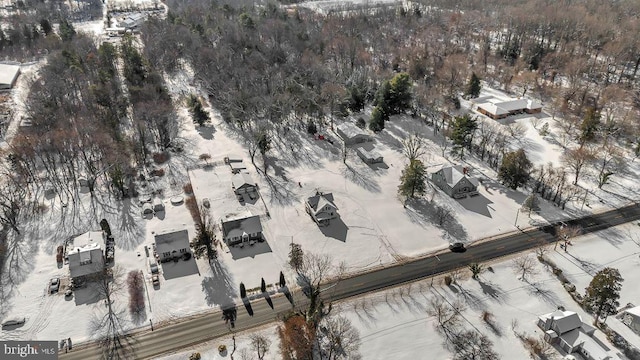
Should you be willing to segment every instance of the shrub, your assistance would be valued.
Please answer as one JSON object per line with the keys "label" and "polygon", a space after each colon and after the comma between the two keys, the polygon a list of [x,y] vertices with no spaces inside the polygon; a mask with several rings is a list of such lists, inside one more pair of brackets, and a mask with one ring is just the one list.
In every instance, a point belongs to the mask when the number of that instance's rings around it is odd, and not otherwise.
{"label": "shrub", "polygon": [[62,263],[63,261],[63,257],[62,253],[57,253],[56,255],[56,259],[57,263]]}
{"label": "shrub", "polygon": [[188,183],[183,186],[183,190],[185,194],[189,195],[193,194],[192,184],[190,183]]}
{"label": "shrub", "polygon": [[155,169],[150,172],[151,176],[160,177],[164,176],[165,172],[164,169]]}
{"label": "shrub", "polygon": [[307,124],[307,133],[310,133],[308,134],[313,135],[317,133],[317,127],[315,123],[311,120],[309,120]]}
{"label": "shrub", "polygon": [[356,126],[357,126],[362,129],[364,129],[366,126],[366,122],[363,117],[359,117],[356,122]]}
{"label": "shrub", "polygon": [[493,320],[493,314],[490,312],[485,310],[484,312],[483,310],[481,317],[483,321],[487,323],[491,323]]}
{"label": "shrub", "polygon": [[195,352],[193,353],[189,356],[189,360],[200,360],[201,358],[201,354],[199,352]]}
{"label": "shrub", "polygon": [[453,280],[451,276],[450,275],[446,275],[444,278],[444,281],[447,286],[450,286],[452,284]]}
{"label": "shrub", "polygon": [[199,224],[201,220],[200,214],[197,203],[195,197],[191,196],[188,196],[185,201],[185,205],[189,211],[193,219],[196,224]]}
{"label": "shrub", "polygon": [[153,161],[157,164],[161,164],[166,162],[169,158],[169,153],[167,152],[161,152],[159,153],[155,153],[151,156],[153,157]]}
{"label": "shrub", "polygon": [[129,294],[129,310],[131,314],[138,314],[144,311],[145,307],[145,303],[143,283],[143,278],[140,272],[135,270],[130,272],[127,277],[127,282]]}

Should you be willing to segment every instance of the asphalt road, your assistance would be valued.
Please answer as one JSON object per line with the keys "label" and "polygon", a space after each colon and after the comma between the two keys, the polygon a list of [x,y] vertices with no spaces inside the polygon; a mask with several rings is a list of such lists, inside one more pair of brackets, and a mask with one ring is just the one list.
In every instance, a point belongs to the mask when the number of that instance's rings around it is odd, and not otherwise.
{"label": "asphalt road", "polygon": [[[336,283],[325,285],[322,296],[328,300],[336,301],[439,274],[445,273],[473,262],[482,262],[516,253],[556,241],[554,224],[538,228],[530,229],[501,236],[479,242],[467,248],[465,252],[456,253],[445,251],[431,256],[394,265],[343,279]],[[223,320],[221,311],[214,311],[209,313],[156,328],[154,331],[140,331],[133,334],[133,352],[131,359],[147,359],[230,334],[230,325]],[[293,303],[299,308],[303,308],[308,301],[298,290],[291,294],[291,302],[281,294],[275,295],[268,300],[264,298],[255,299],[251,303],[237,304],[237,316],[233,331],[240,331],[271,323],[294,308]],[[640,219],[640,206],[632,205],[618,209],[565,222],[570,226],[575,225],[582,227],[585,234]],[[60,354],[60,359],[80,360],[100,358],[100,350],[96,344],[90,343],[77,346],[67,354]]]}

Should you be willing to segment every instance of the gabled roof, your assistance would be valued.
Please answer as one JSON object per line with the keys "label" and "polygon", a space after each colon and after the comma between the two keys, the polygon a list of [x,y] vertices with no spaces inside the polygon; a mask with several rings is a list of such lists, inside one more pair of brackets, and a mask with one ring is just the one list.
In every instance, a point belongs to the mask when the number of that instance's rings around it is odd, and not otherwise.
{"label": "gabled roof", "polygon": [[556,328],[560,335],[564,334],[573,330],[581,328],[583,324],[581,319],[577,313],[570,311],[565,311],[557,310],[555,312],[543,315],[540,318],[544,320],[551,318],[553,322],[554,327]]}
{"label": "gabled roof", "polygon": [[367,159],[374,159],[372,160],[383,158],[383,156],[378,152],[374,149],[370,150],[367,150],[361,147],[357,149],[357,152],[363,156]]}
{"label": "gabled roof", "polygon": [[250,174],[245,172],[241,173],[235,174],[232,177],[232,182],[233,186],[235,189],[239,189],[244,186],[247,185],[251,186],[255,186],[255,184]]}
{"label": "gabled roof", "polygon": [[327,205],[337,210],[337,206],[333,203],[334,199],[332,193],[328,193],[324,194],[320,193],[316,193],[316,195],[309,197],[306,201],[309,206],[313,211],[316,216],[319,211]]}
{"label": "gabled roof", "polygon": [[263,230],[260,219],[258,215],[246,217],[231,220],[223,221],[222,224],[223,233],[225,237],[234,237],[241,236],[244,234],[250,234],[262,232]]}
{"label": "gabled roof", "polygon": [[640,306],[635,306],[637,307],[630,308],[625,310],[625,312],[636,316],[636,317],[640,317]]}
{"label": "gabled roof", "polygon": [[353,138],[357,136],[363,136],[368,137],[368,136],[364,131],[353,124],[348,122],[347,122],[337,126],[338,134],[342,136],[343,135],[349,139]]}
{"label": "gabled roof", "polygon": [[477,106],[495,115],[505,115],[510,113],[511,111],[515,111],[527,109],[532,110],[539,109],[542,107],[540,102],[536,100],[530,99],[514,99],[514,100],[491,102],[491,101],[480,104]]}
{"label": "gabled roof", "polygon": [[470,181],[472,185],[476,186],[480,185],[477,179],[465,176],[464,171],[464,167],[459,165],[455,166],[444,167],[437,172],[441,173],[448,185],[453,188],[456,185],[465,177]]}
{"label": "gabled roof", "polygon": [[185,228],[181,230],[171,230],[161,233],[156,234],[154,238],[156,246],[156,252],[159,254],[176,251],[184,248],[189,249],[189,239],[188,232]]}

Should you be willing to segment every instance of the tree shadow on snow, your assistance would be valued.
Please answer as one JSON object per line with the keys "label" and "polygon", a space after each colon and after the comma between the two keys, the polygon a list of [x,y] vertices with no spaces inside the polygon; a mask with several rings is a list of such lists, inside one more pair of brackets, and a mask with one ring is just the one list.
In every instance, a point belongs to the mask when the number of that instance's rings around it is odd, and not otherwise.
{"label": "tree shadow on snow", "polygon": [[406,203],[406,207],[434,225],[444,230],[446,230],[449,235],[457,240],[464,241],[468,239],[468,235],[464,227],[453,214],[452,209],[447,216],[444,215],[445,211],[443,207],[433,201],[429,201],[422,198],[416,198],[414,199],[408,199]]}
{"label": "tree shadow on snow", "polygon": [[215,126],[211,124],[207,124],[203,126],[198,126],[196,127],[197,131],[203,139],[207,140],[211,140],[214,138],[214,134],[216,130]]}
{"label": "tree shadow on snow", "polygon": [[501,289],[498,285],[489,282],[485,282],[480,279],[478,283],[480,286],[483,293],[500,303],[505,303],[508,298],[508,294]]}
{"label": "tree shadow on snow", "polygon": [[207,305],[212,306],[216,305],[225,306],[233,305],[234,303],[233,299],[236,295],[233,284],[230,278],[228,270],[218,259],[210,261],[210,268],[212,272],[212,276],[205,276],[202,281],[202,291],[204,292]]}
{"label": "tree shadow on snow", "polygon": [[380,187],[376,181],[372,180],[371,174],[368,174],[354,166],[347,164],[343,168],[342,166],[341,172],[344,177],[356,185],[361,187],[371,192],[381,192]]}

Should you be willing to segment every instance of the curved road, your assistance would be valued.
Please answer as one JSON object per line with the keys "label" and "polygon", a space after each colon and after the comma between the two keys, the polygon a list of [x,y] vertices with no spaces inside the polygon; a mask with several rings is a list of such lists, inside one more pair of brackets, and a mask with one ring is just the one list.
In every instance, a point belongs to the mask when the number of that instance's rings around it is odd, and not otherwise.
{"label": "curved road", "polygon": [[[455,253],[446,251],[430,256],[342,279],[337,284],[327,285],[324,290],[324,299],[335,301],[440,274],[465,266],[472,262],[482,262],[530,249],[556,241],[555,234],[555,225],[549,225],[544,227],[529,229],[479,242],[469,247],[464,253]],[[132,333],[133,352],[129,358],[147,359],[220,337],[230,333],[232,327],[223,320],[221,311],[215,311],[157,328],[153,331],[147,330]],[[308,301],[298,290],[289,295],[290,300],[281,294],[268,299],[262,298],[241,304],[237,304],[237,315],[234,331],[240,331],[271,323],[294,308],[304,308]],[[640,206],[634,204],[618,209],[565,222],[569,225],[581,226],[586,234],[640,219]],[[67,354],[60,354],[60,359],[79,360],[101,358],[100,349],[95,343],[80,344]]]}

